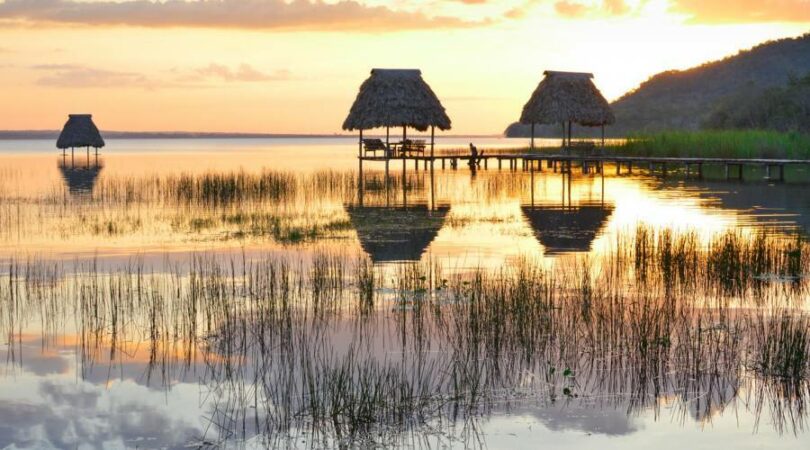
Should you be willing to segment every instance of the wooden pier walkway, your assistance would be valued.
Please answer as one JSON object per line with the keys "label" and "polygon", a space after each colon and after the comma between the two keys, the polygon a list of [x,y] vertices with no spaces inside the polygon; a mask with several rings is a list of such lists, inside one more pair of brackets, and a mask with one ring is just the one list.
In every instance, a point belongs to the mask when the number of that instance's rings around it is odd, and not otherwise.
{"label": "wooden pier walkway", "polygon": [[[806,165],[810,168],[810,160],[788,159],[761,159],[680,157],[662,157],[564,154],[541,153],[489,154],[485,153],[477,157],[480,169],[488,170],[490,161],[502,170],[506,165],[509,170],[543,171],[545,167],[554,171],[570,172],[575,165],[581,168],[584,173],[602,173],[606,164],[614,164],[617,176],[624,173],[632,174],[634,168],[645,168],[650,172],[659,171],[664,177],[670,171],[681,167],[685,169],[687,177],[692,173],[699,178],[703,178],[703,167],[709,165],[724,167],[725,177],[743,179],[743,167],[748,166],[756,166],[765,168],[766,178],[775,180],[784,181],[785,167],[789,165]],[[455,154],[447,155],[438,154],[433,156],[425,155],[414,155],[390,157],[378,156],[361,156],[359,161],[377,161],[389,163],[401,160],[404,169],[408,161],[413,161],[414,169],[419,170],[420,162],[425,170],[438,164],[441,169],[457,169],[462,163],[467,167],[472,156]]]}

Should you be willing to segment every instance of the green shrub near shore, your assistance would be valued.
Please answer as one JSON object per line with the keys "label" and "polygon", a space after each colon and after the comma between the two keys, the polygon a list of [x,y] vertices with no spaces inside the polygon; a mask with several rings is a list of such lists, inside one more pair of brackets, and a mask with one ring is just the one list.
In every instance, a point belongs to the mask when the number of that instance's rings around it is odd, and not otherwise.
{"label": "green shrub near shore", "polygon": [[700,131],[692,132],[676,131],[645,135],[631,136],[622,144],[612,147],[609,151],[618,155],[639,156],[670,157],[742,158],[803,159],[810,159],[810,135],[798,133],[783,133],[771,131],[747,130],[725,130],[721,131]]}

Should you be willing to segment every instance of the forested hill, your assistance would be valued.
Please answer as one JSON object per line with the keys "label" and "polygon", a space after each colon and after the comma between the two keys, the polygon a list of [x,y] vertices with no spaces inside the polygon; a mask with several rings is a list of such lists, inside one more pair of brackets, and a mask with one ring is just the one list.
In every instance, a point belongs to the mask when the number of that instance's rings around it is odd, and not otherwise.
{"label": "forested hill", "polygon": [[[784,86],[792,79],[800,79],[810,73],[810,32],[801,37],[770,41],[726,58],[683,71],[670,71],[659,73],[613,103],[617,121],[611,131],[611,135],[623,135],[628,133],[677,129],[686,130],[701,128],[710,116],[729,99],[745,95],[757,95],[770,88]],[[523,134],[523,128],[512,125],[508,134]],[[548,130],[555,136],[557,126]]]}

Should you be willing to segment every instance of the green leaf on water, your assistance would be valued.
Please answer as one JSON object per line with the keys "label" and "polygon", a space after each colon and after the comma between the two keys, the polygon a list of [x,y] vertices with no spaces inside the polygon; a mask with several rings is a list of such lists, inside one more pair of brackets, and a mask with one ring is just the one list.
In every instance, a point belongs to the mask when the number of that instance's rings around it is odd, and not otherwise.
{"label": "green leaf on water", "polygon": [[570,377],[574,375],[573,371],[569,368],[566,368],[563,373],[564,376],[566,377]]}

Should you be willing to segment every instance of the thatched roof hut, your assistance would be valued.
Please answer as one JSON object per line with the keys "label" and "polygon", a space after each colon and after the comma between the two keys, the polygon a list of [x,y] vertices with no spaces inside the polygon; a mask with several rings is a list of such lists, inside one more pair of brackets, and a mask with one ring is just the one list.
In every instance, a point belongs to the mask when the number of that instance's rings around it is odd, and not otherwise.
{"label": "thatched roof hut", "polygon": [[607,101],[602,95],[592,81],[593,75],[589,73],[546,71],[542,80],[524,107],[521,115],[520,122],[526,124],[556,124],[571,122],[586,126],[598,126],[614,124],[615,117]]}
{"label": "thatched roof hut", "polygon": [[590,252],[591,245],[607,222],[613,211],[613,206],[607,205],[587,205],[574,207],[556,206],[525,206],[521,208],[523,213],[533,230],[538,241],[544,246],[546,255],[551,255],[575,252]]}
{"label": "thatched roof hut", "polygon": [[451,128],[451,122],[438,98],[427,83],[423,80],[420,69],[372,69],[371,75],[361,86],[358,94],[343,125],[343,130],[362,130],[381,127],[412,127],[422,132],[433,126],[445,131]]}
{"label": "thatched roof hut", "polygon": [[88,147],[92,147],[97,149],[105,146],[105,143],[97,127],[93,122],[91,114],[70,114],[68,120],[65,124],[57,140],[57,148],[62,149]]}
{"label": "thatched roof hut", "polygon": [[448,206],[438,207],[431,209],[426,205],[396,207],[374,206],[370,207],[350,206],[346,207],[351,223],[356,230],[361,246],[374,263],[410,261],[419,261],[422,255],[437,235],[442,226],[449,210]]}
{"label": "thatched roof hut", "polygon": [[569,127],[567,132],[570,145],[571,123],[592,127],[609,125],[615,123],[615,116],[609,104],[592,81],[593,75],[589,73],[546,71],[542,80],[524,107],[520,119],[520,123],[532,125],[532,144],[533,140],[534,124],[561,124]]}

